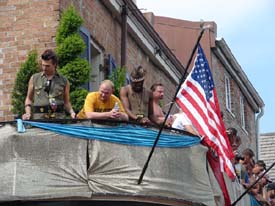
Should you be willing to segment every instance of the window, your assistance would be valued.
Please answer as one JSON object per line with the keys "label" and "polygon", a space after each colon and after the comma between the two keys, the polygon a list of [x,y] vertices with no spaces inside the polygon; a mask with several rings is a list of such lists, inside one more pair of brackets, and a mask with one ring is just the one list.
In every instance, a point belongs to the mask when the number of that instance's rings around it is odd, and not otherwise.
{"label": "window", "polygon": [[112,75],[112,73],[116,71],[117,67],[116,61],[115,61],[114,57],[110,54],[109,53],[107,57],[108,65],[107,63],[108,67],[107,76],[110,77],[108,76]]}
{"label": "window", "polygon": [[90,34],[88,30],[84,27],[81,27],[80,30],[80,35],[82,38],[86,46],[85,50],[81,55],[81,57],[87,59],[88,62],[91,63],[90,48]]}
{"label": "window", "polygon": [[246,126],[245,117],[245,109],[244,98],[241,94],[240,99],[240,110],[241,124],[241,125],[244,130]]}
{"label": "window", "polygon": [[225,87],[226,103],[226,107],[230,112],[232,111],[231,102],[231,89],[230,80],[226,75],[225,77]]}
{"label": "window", "polygon": [[82,58],[86,58],[89,62],[91,64],[91,68],[90,79],[83,87],[89,91],[94,91],[98,89],[100,82],[105,78],[101,69],[103,61],[103,53],[99,46],[93,41],[90,35],[90,32],[85,27],[81,27],[79,32],[83,39],[86,45],[86,49],[85,50],[81,55]]}
{"label": "window", "polygon": [[90,41],[91,47],[91,65],[92,67],[90,85],[90,90],[94,91],[98,90],[100,83],[105,79],[104,72],[102,68],[103,63],[104,61],[104,57],[102,49],[93,41],[92,40]]}
{"label": "window", "polygon": [[[104,64],[106,72],[105,77],[108,78],[115,72],[116,72],[117,68],[118,68],[116,62],[114,58],[111,54],[108,54],[105,59],[105,64]],[[127,72],[126,70],[126,76],[125,85],[130,84],[130,76]]]}
{"label": "window", "polygon": [[[79,33],[82,38],[84,42],[86,47],[84,51],[80,56],[80,57],[85,59],[90,63],[91,63],[90,46],[90,34],[88,30],[86,28],[82,27],[81,26]],[[89,82],[88,82],[83,85],[83,88],[87,89],[88,91],[90,90],[90,86]]]}

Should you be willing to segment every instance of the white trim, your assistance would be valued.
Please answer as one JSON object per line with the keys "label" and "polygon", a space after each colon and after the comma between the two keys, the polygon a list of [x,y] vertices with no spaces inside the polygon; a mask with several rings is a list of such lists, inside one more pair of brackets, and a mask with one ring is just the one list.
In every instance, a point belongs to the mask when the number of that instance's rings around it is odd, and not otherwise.
{"label": "white trim", "polygon": [[92,67],[90,75],[89,85],[90,89],[90,91],[96,91],[98,88],[102,80],[104,80],[104,75],[100,68],[103,64],[104,60],[104,53],[102,49],[95,43],[91,37],[90,40],[90,46],[91,50],[95,49],[97,54],[95,58],[95,56],[93,56],[93,51],[90,52],[91,56],[91,63],[90,63]]}
{"label": "white trim", "polygon": [[228,46],[223,38],[220,40],[216,39],[216,49],[213,50],[221,62],[223,64],[224,64],[225,68],[229,73],[235,80],[246,99],[248,101],[255,113],[258,113],[260,108],[261,108],[265,105],[263,101],[256,90],[248,79],[246,75],[237,61],[231,52],[230,48]]}
{"label": "white trim", "polygon": [[227,110],[229,110],[232,114],[232,109],[231,102],[232,104],[231,99],[231,85],[229,77],[226,75],[225,76],[225,98],[226,102],[225,100]]}
{"label": "white trim", "polygon": [[244,130],[246,127],[246,122],[245,113],[245,109],[244,98],[242,94],[240,97],[240,112],[241,122],[241,126]]}

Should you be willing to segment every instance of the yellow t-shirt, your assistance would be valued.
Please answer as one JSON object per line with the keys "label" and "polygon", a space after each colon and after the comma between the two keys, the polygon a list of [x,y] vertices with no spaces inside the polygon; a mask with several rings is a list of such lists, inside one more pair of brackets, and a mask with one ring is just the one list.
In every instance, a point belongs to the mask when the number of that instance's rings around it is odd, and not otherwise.
{"label": "yellow t-shirt", "polygon": [[119,106],[119,111],[125,113],[125,111],[121,102],[119,98],[114,95],[111,95],[109,100],[105,102],[101,101],[99,92],[90,92],[86,97],[84,105],[82,109],[78,114],[77,116],[79,119],[83,119],[87,118],[85,114],[85,112],[107,112],[111,111],[114,107],[115,103],[117,102]]}

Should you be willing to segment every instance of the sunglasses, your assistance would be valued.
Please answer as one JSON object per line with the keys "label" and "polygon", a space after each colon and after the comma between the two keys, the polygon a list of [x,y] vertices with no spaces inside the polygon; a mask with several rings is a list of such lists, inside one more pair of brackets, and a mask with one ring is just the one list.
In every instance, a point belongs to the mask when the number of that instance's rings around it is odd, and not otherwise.
{"label": "sunglasses", "polygon": [[45,92],[49,93],[51,85],[51,80],[47,80],[44,86],[45,87],[44,90]]}

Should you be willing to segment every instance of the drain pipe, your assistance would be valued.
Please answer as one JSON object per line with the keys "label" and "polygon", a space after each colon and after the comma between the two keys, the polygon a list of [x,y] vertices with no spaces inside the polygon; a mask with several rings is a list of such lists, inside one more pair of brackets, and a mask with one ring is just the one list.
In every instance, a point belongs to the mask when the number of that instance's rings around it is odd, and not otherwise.
{"label": "drain pipe", "polygon": [[260,136],[259,131],[259,123],[260,119],[264,114],[264,107],[261,107],[260,109],[260,113],[257,115],[256,120],[256,159],[259,160],[260,156],[260,149],[259,140]]}
{"label": "drain pipe", "polygon": [[124,1],[124,5],[122,5],[121,18],[122,22],[121,23],[121,67],[126,66],[126,58],[127,42],[127,20],[128,8],[126,3]]}

